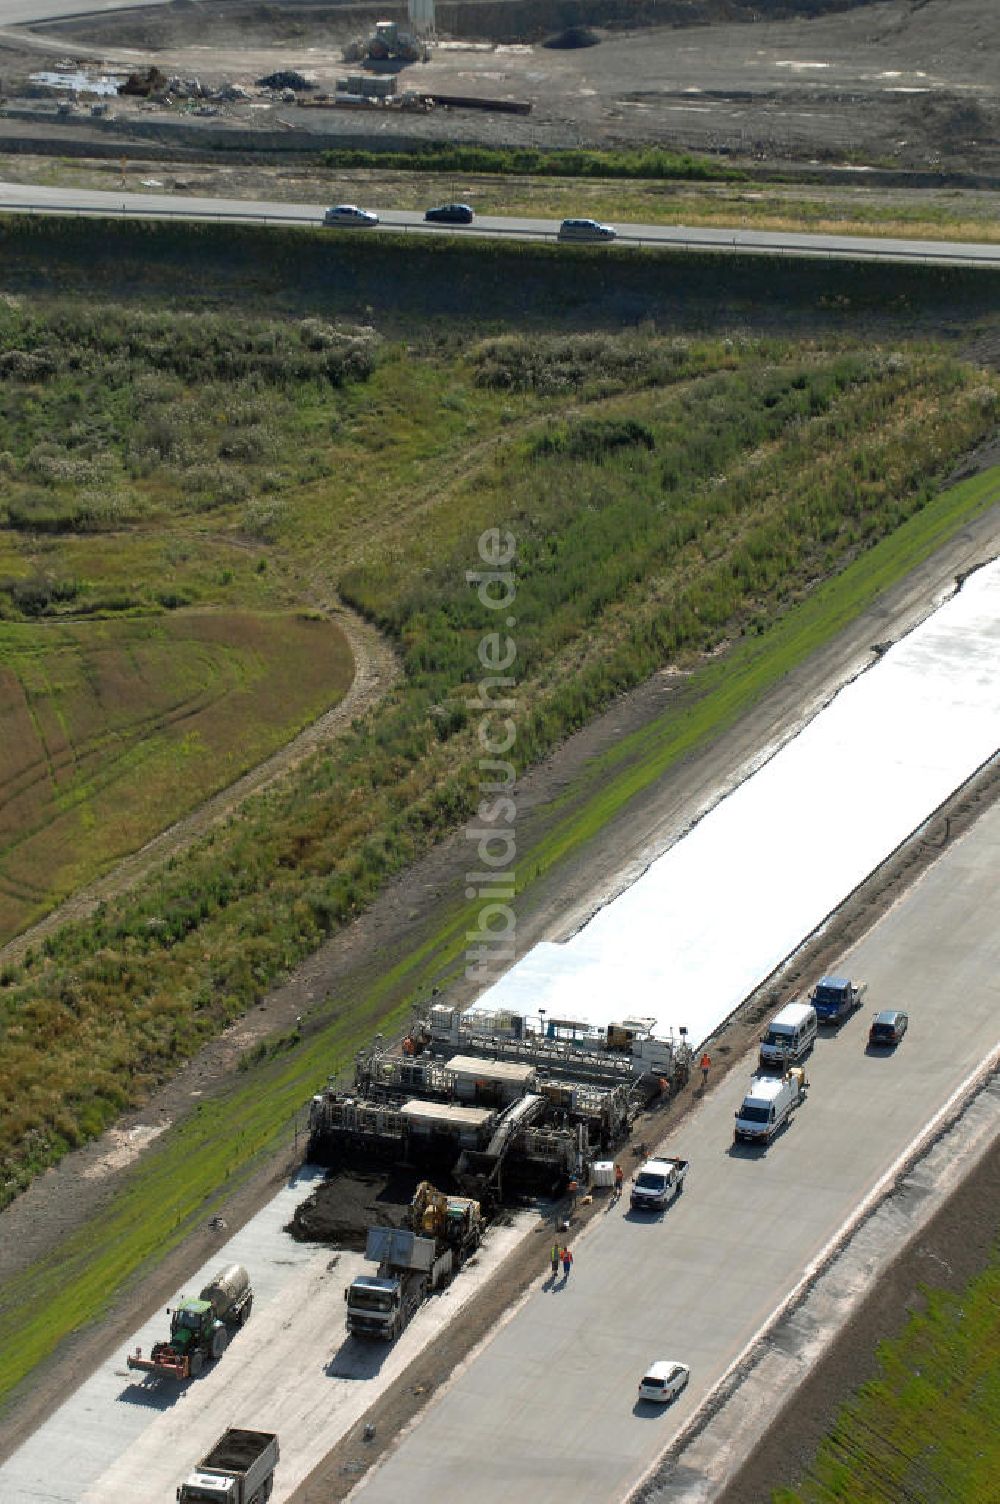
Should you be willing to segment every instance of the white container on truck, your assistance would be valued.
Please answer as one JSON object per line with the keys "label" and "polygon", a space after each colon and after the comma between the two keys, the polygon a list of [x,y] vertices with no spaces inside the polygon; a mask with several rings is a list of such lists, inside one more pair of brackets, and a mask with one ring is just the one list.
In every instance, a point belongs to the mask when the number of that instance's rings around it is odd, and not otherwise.
{"label": "white container on truck", "polygon": [[681,1193],[689,1164],[687,1160],[672,1158],[655,1158],[645,1162],[638,1171],[631,1190],[630,1204],[633,1211],[662,1211]]}
{"label": "white container on truck", "polygon": [[264,1504],[272,1493],[274,1471],[280,1457],[277,1434],[243,1429],[230,1429],[224,1433],[184,1483],[178,1487],[176,1495],[179,1504]]}
{"label": "white container on truck", "polygon": [[218,1359],[225,1350],[234,1331],[246,1323],[252,1309],[253,1293],[247,1271],[242,1265],[234,1263],[220,1270],[205,1286],[197,1299],[182,1297],[176,1308],[166,1311],[170,1318],[170,1338],[154,1344],[149,1357],[143,1357],[140,1349],[126,1357],[129,1369],[180,1379],[196,1377],[209,1359]]}
{"label": "white container on truck", "polygon": [[808,1083],[803,1068],[795,1067],[782,1076],[756,1076],[752,1078],[742,1104],[735,1114],[735,1141],[767,1145],[789,1117],[794,1108],[803,1100]]}
{"label": "white container on truck", "polygon": [[809,1003],[793,1003],[785,1006],[772,1020],[760,1043],[760,1062],[762,1067],[782,1070],[799,1063],[814,1045],[818,1031],[817,1011]]}

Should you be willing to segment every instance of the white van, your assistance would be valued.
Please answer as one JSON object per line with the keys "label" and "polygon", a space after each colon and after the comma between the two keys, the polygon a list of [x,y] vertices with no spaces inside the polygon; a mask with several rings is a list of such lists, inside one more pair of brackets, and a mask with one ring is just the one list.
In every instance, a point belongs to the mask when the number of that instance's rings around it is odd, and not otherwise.
{"label": "white van", "polygon": [[772,1020],[760,1043],[760,1062],[763,1067],[784,1069],[800,1062],[814,1045],[818,1031],[818,1021],[815,1007],[806,1003],[792,1003],[785,1006]]}
{"label": "white van", "polygon": [[787,1119],[794,1108],[803,1100],[807,1083],[804,1070],[799,1066],[781,1077],[767,1076],[753,1076],[740,1108],[735,1113],[735,1143],[768,1144]]}

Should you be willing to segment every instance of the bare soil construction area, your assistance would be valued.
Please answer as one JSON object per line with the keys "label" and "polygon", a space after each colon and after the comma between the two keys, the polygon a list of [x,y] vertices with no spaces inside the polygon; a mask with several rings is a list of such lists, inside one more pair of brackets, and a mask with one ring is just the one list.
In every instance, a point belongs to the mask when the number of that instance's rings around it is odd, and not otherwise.
{"label": "bare soil construction area", "polygon": [[[559,5],[438,7],[439,39],[422,62],[381,67],[398,74],[397,89],[523,102],[531,111],[523,115],[464,108],[410,114],[391,109],[302,108],[357,66],[343,62],[343,45],[366,34],[383,11],[363,6],[304,5],[278,8],[195,0],[187,4],[45,23],[0,37],[0,74],[5,82],[9,134],[44,128],[66,138],[81,129],[125,152],[127,139],[180,139],[190,146],[264,147],[263,131],[284,134],[283,150],[461,140],[495,145],[632,147],[646,142],[756,162],[834,164],[856,171],[874,166],[975,176],[981,182],[1000,175],[1000,72],[993,0],[871,0],[831,7],[795,0],[777,5],[698,0],[687,6],[651,6],[628,13],[646,24],[629,30],[615,4],[575,8],[571,20],[587,19],[593,46],[554,46],[569,18]],[[108,118],[90,119],[86,92],[72,115],[57,117],[55,100],[69,95],[29,79],[40,70],[81,70],[88,77],[153,67],[213,91],[236,84],[236,98],[112,101]],[[314,88],[290,101],[257,82],[277,69],[297,70]]]}
{"label": "bare soil construction area", "polygon": [[385,1170],[341,1170],[322,1183],[297,1209],[288,1230],[298,1241],[326,1243],[341,1249],[365,1250],[365,1230],[370,1226],[406,1226],[406,1214],[421,1176],[416,1171],[400,1167],[390,1167]]}

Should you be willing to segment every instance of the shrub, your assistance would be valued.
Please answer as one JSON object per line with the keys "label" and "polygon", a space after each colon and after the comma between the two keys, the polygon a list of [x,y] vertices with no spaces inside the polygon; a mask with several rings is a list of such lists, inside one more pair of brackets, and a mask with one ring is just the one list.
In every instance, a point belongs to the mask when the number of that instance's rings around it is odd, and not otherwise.
{"label": "shrub", "polygon": [[655,448],[655,439],[648,427],[632,420],[585,420],[574,425],[549,432],[532,441],[529,452],[534,456],[563,456],[567,458],[598,462],[622,449],[636,447],[644,448],[651,451]]}

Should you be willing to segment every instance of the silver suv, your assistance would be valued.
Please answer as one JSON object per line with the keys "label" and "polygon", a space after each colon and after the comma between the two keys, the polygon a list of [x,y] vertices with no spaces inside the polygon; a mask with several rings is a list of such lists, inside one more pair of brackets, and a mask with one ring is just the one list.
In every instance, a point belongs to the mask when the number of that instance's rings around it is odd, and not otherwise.
{"label": "silver suv", "polygon": [[581,219],[566,219],[562,221],[557,237],[562,240],[606,241],[615,239],[617,232],[615,228],[592,219],[585,218]]}
{"label": "silver suv", "polygon": [[378,215],[373,212],[364,210],[353,204],[343,204],[329,207],[324,214],[324,224],[328,226],[373,226],[379,223]]}

